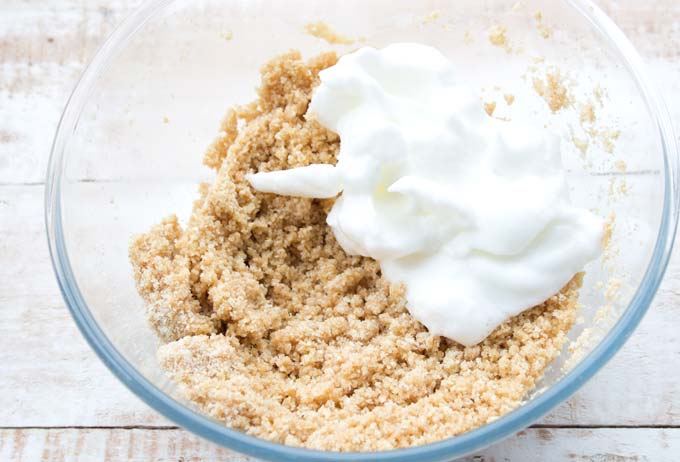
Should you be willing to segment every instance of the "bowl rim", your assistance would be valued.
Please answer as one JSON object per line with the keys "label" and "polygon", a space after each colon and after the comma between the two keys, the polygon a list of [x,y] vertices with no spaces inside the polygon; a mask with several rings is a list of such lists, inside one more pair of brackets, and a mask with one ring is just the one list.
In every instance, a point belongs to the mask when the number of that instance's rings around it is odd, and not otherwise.
{"label": "bowl rim", "polygon": [[635,81],[656,126],[664,161],[664,191],[662,215],[652,256],[639,286],[624,313],[607,335],[586,357],[561,379],[541,394],[517,409],[492,422],[457,436],[426,445],[378,452],[336,452],[305,449],[267,441],[230,428],[190,409],[156,387],[129,363],[106,336],[89,311],[75,279],[68,256],[62,223],[61,185],[67,139],[75,129],[84,104],[93,90],[94,83],[116,53],[123,49],[128,39],[158,13],[176,0],[147,0],[140,8],[126,19],[103,44],[85,70],[68,100],[59,122],[50,153],[45,186],[45,223],[51,260],[64,301],[83,336],[102,361],[124,385],[159,413],[194,433],[215,443],[247,455],[268,460],[306,462],[351,460],[408,462],[441,461],[463,456],[507,437],[534,422],[570,396],[597,372],[621,347],[636,327],[647,310],[665,273],[676,232],[678,211],[680,200],[678,154],[669,114],[662,101],[649,86],[642,59],[624,34],[602,10],[589,0],[562,0],[584,16],[617,53]]}

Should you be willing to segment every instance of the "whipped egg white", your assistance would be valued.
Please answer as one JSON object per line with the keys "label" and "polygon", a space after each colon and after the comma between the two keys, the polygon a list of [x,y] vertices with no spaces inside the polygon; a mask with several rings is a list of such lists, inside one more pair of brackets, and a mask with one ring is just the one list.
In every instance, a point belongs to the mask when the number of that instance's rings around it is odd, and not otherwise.
{"label": "whipped egg white", "polygon": [[378,50],[367,46],[340,58],[336,65],[322,71],[307,114],[340,136],[341,145],[336,166],[325,164],[248,175],[248,181],[258,191],[313,198],[330,198],[340,194],[326,220],[346,253],[376,258],[386,279],[405,284],[408,311],[433,334],[445,336],[467,346],[479,343],[505,320],[541,303],[559,291],[586,263],[600,255],[604,220],[589,211],[570,204],[558,138],[546,130],[523,122],[496,120],[486,114],[479,93],[459,82],[454,65],[433,47],[411,43],[397,43]]}

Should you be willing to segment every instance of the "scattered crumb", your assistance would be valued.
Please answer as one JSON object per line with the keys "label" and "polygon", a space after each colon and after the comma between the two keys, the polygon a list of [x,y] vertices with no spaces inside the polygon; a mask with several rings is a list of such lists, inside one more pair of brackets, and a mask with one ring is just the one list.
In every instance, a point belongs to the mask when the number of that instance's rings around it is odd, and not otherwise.
{"label": "scattered crumb", "polygon": [[611,177],[609,178],[608,187],[608,194],[610,201],[614,198],[616,189],[615,187],[616,183],[616,179],[615,177]]}
{"label": "scattered crumb", "polygon": [[503,48],[508,54],[511,50],[508,39],[506,34],[507,30],[504,26],[496,24],[489,29],[488,38],[491,44],[495,46]]}
{"label": "scattered crumb", "polygon": [[[612,304],[608,302],[608,304],[603,305],[597,310],[593,319],[593,323],[599,324],[605,321],[612,316],[614,312],[614,308]],[[618,291],[618,287],[616,290]],[[620,288],[620,282],[619,285]]]}
{"label": "scattered crumb", "polygon": [[169,122],[169,118],[166,116],[163,117],[163,122],[164,124],[168,124]]}
{"label": "scattered crumb", "polygon": [[584,139],[582,139],[574,135],[573,134],[571,138],[574,145],[580,152],[582,156],[586,154],[589,144],[588,140]]}
{"label": "scattered crumb", "polygon": [[496,108],[496,102],[485,102],[484,104],[484,108],[486,112],[489,116],[493,116],[493,114]]}
{"label": "scattered crumb", "polygon": [[553,113],[555,113],[571,105],[572,101],[567,88],[564,78],[559,71],[550,71],[546,73],[545,79],[534,78],[533,83],[533,87],[537,94],[543,97]]}
{"label": "scattered crumb", "polygon": [[[612,238],[615,228],[615,221],[616,215],[612,212],[606,217],[604,224],[604,229],[602,237],[601,244],[603,250],[602,257],[602,263],[603,265],[611,258],[613,253],[612,244]],[[600,287],[602,287],[602,283],[600,282]]]}
{"label": "scattered crumb", "polygon": [[553,32],[552,28],[548,27],[543,21],[543,16],[541,11],[535,11],[534,17],[539,33],[544,39],[550,38]]}
{"label": "scattered crumb", "polygon": [[611,243],[611,239],[613,234],[615,221],[615,215],[612,211],[607,217],[604,224],[604,232],[602,238],[602,247],[605,251],[610,247]]}
{"label": "scattered crumb", "polygon": [[[567,359],[562,368],[562,372],[567,372],[579,363],[592,349],[607,331],[612,322],[616,320],[616,311],[613,303],[606,303],[597,309],[593,318],[591,327],[585,328],[579,336],[568,345],[567,349],[571,355]],[[608,285],[608,288],[611,283],[618,280],[612,279]],[[601,281],[599,286],[602,287]]]}
{"label": "scattered crumb", "polygon": [[515,96],[512,94],[504,94],[503,97],[507,104],[509,106],[513,104],[515,100]]}
{"label": "scattered crumb", "polygon": [[465,44],[468,44],[473,43],[474,39],[470,30],[465,30],[463,37],[463,40]]}
{"label": "scattered crumb", "polygon": [[335,44],[346,45],[355,43],[356,40],[348,38],[337,33],[326,23],[322,21],[318,21],[316,22],[305,24],[305,29],[306,33],[314,37],[324,40],[330,44]]}
{"label": "scattered crumb", "polygon": [[603,147],[606,152],[611,154],[614,150],[615,145],[615,141],[619,138],[620,134],[619,130],[604,129],[600,131],[600,135]]}
{"label": "scattered crumb", "polygon": [[429,13],[423,17],[422,22],[424,24],[426,24],[434,22],[438,20],[441,16],[441,11],[437,10],[434,10]]}
{"label": "scattered crumb", "polygon": [[[579,107],[580,109],[578,115],[580,124],[591,143],[601,146],[604,151],[611,154],[614,150],[616,141],[620,135],[620,131],[603,125],[602,123],[598,124],[596,105],[603,108],[603,99],[604,91],[599,85],[593,89],[593,98],[585,101]],[[539,93],[544,90],[545,86],[542,82],[534,79],[534,87]],[[574,103],[569,96],[569,104]]]}
{"label": "scattered crumb", "polygon": [[575,367],[585,356],[596,341],[596,338],[593,334],[593,329],[589,327],[584,329],[578,337],[568,345],[567,349],[570,355],[565,362],[561,370],[566,373]]}
{"label": "scattered crumb", "polygon": [[512,11],[515,12],[519,11],[523,6],[523,4],[522,0],[515,2],[514,5],[512,7]]}
{"label": "scattered crumb", "polygon": [[229,31],[221,34],[221,36],[224,40],[229,41],[233,39],[233,32]]}
{"label": "scattered crumb", "polygon": [[605,292],[605,298],[610,301],[614,301],[618,296],[621,285],[621,281],[616,278],[611,278],[608,282]]}
{"label": "scattered crumb", "polygon": [[603,107],[603,96],[605,96],[604,89],[599,85],[598,85],[593,89],[593,94],[600,107]]}
{"label": "scattered crumb", "polygon": [[202,184],[189,221],[184,228],[173,215],[131,241],[130,257],[138,290],[146,302],[150,323],[164,343],[158,351],[158,360],[186,397],[223,424],[262,438],[294,446],[337,451],[382,450],[425,444],[451,437],[484,424],[516,408],[562,349],[576,317],[578,291],[584,274],[578,274],[557,295],[501,325],[479,345],[470,348],[431,334],[405,310],[404,287],[384,280],[377,261],[344,253],[325,220],[334,200],[316,200],[255,192],[244,177],[247,173],[291,168],[316,163],[335,163],[339,148],[339,137],[305,114],[320,71],[336,63],[336,55],[328,52],[305,63],[298,52],[290,52],[264,65],[256,102],[229,110],[216,140],[206,152],[203,163],[217,171],[214,184]]}
{"label": "scattered crumb", "polygon": [[615,165],[616,170],[623,173],[627,171],[627,166],[625,161],[621,160],[617,160],[614,165]]}
{"label": "scattered crumb", "polygon": [[620,131],[616,129],[612,129],[607,127],[603,127],[599,128],[592,127],[586,131],[591,138],[592,139],[598,141],[602,147],[604,151],[610,154],[614,152],[616,141],[620,136]]}
{"label": "scattered crumb", "polygon": [[593,124],[596,119],[595,111],[592,103],[588,102],[580,106],[582,107],[579,115],[579,119],[582,124]]}

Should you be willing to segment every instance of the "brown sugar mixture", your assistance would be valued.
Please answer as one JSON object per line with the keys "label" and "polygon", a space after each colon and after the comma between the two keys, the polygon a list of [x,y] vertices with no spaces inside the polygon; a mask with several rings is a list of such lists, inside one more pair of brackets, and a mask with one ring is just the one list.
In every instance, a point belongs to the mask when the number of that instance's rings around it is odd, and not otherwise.
{"label": "brown sugar mixture", "polygon": [[147,303],[150,322],[164,343],[157,353],[162,366],[179,385],[186,397],[224,424],[262,438],[291,445],[328,450],[352,451],[381,450],[424,444],[451,437],[484,424],[517,407],[561,349],[574,320],[581,275],[576,276],[558,295],[499,326],[483,343],[470,348],[431,334],[406,311],[403,287],[385,281],[375,260],[345,254],[324,220],[334,200],[313,200],[255,192],[243,177],[250,172],[277,170],[317,163],[334,163],[339,149],[338,136],[304,116],[320,71],[336,62],[335,54],[323,54],[305,63],[295,51],[275,59],[264,66],[258,101],[228,111],[219,135],[203,161],[217,171],[214,184],[203,184],[187,225],[183,229],[173,215],[131,241],[130,255],[139,292]]}

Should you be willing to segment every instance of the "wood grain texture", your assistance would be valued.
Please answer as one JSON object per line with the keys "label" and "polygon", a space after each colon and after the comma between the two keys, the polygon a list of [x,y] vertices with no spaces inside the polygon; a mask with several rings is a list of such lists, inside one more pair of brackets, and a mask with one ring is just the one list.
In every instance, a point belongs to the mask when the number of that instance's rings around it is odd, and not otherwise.
{"label": "wood grain texture", "polygon": [[140,0],[64,0],[42,1],[3,0],[0,6],[0,184],[43,183],[49,153],[56,126],[65,103],[84,67],[95,51],[121,20],[140,4]]}
{"label": "wood grain texture", "polygon": [[[123,387],[98,360],[78,332],[63,303],[49,261],[43,223],[43,181],[50,144],[61,111],[71,89],[94,50],[122,18],[141,2],[137,0],[4,0],[0,9],[0,281],[0,428],[0,461],[182,460],[186,461],[243,460],[180,429],[134,428],[80,428],[107,427],[173,426]],[[648,315],[620,353],[585,387],[541,422],[553,426],[632,427],[628,428],[533,428],[489,449],[474,460],[491,462],[532,460],[616,462],[639,461],[675,461],[680,450],[680,428],[680,407],[680,341],[676,333],[680,324],[680,250],[676,249],[665,279]],[[680,118],[680,58],[680,2],[672,0],[637,1],[629,0],[600,2],[648,60],[652,77],[665,97],[676,124]]]}
{"label": "wood grain texture", "polygon": [[105,366],[101,363],[80,335],[64,304],[53,274],[44,233],[43,212],[43,185],[0,186],[0,253],[2,260],[0,278],[4,281],[0,290],[0,311],[4,318],[0,326],[0,390],[13,390],[13,393],[0,393],[0,426],[92,426],[166,424],[165,420],[145,405],[115,379]]}
{"label": "wood grain texture", "polygon": [[[0,460],[16,462],[89,462],[93,461],[110,462],[244,462],[254,460],[226,450],[179,429],[119,429],[30,429],[0,430]],[[524,462],[529,461],[552,462],[558,461],[581,462],[677,462],[677,455],[680,451],[680,429],[613,429],[609,428],[593,429],[540,429],[527,429],[492,447],[464,459],[471,462]]]}

